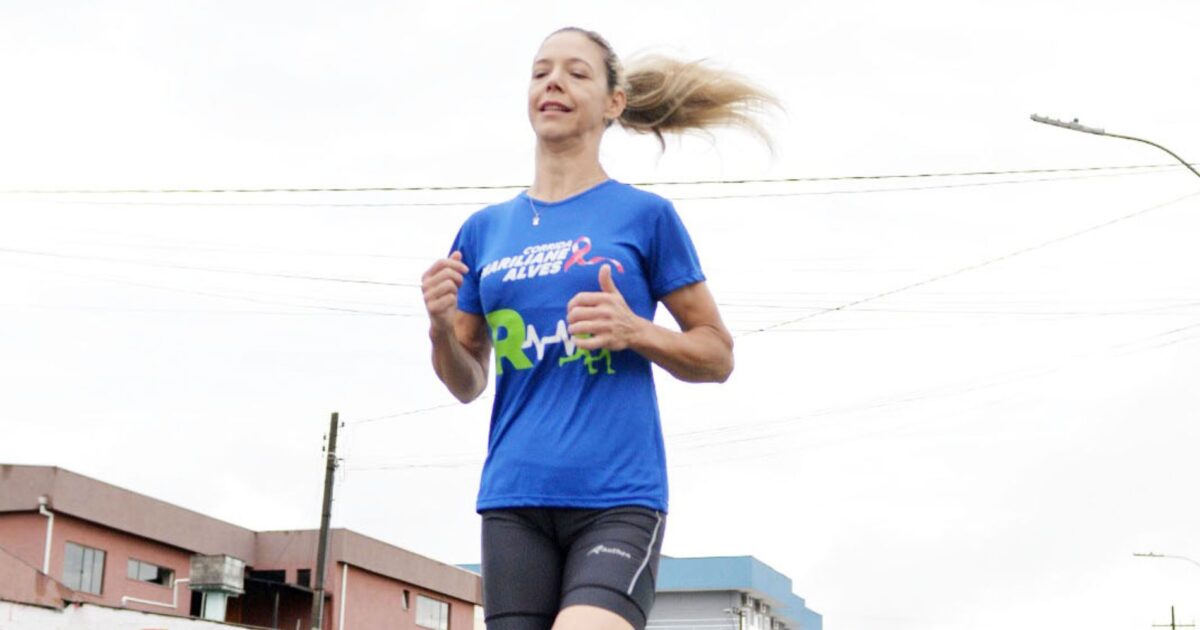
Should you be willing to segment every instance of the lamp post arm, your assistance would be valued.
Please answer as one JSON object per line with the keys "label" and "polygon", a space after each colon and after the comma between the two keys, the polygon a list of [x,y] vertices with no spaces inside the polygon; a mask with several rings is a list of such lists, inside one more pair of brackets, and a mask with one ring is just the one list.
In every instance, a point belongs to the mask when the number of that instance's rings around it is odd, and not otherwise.
{"label": "lamp post arm", "polygon": [[1136,137],[1106,132],[1104,129],[1086,126],[1074,121],[1062,121],[1032,113],[1031,120],[1036,122],[1092,134],[1140,142],[1157,148],[1169,154],[1199,178],[1200,173],[1189,163],[1178,155],[1163,146],[1151,141]]}
{"label": "lamp post arm", "polygon": [[1183,560],[1192,564],[1200,568],[1200,562],[1188,557],[1172,555],[1164,555],[1161,557]]}
{"label": "lamp post arm", "polygon": [[1190,164],[1181,157],[1163,146],[1151,141],[1131,136],[1108,133],[1103,134],[1115,138],[1125,139],[1143,143],[1153,146],[1167,153],[1173,157],[1194,174],[1200,177],[1200,173]]}
{"label": "lamp post arm", "polygon": [[1191,558],[1183,556],[1157,553],[1153,552],[1136,552],[1132,555],[1136,557],[1155,558],[1162,558],[1177,559],[1185,561],[1197,566],[1200,567],[1200,562]]}

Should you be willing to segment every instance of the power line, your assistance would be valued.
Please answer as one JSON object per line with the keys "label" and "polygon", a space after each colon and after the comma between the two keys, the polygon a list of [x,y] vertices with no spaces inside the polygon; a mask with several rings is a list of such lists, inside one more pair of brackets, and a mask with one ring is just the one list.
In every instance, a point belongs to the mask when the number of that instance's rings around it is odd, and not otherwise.
{"label": "power line", "polygon": [[[341,193],[368,192],[428,192],[482,190],[508,190],[528,188],[529,184],[474,184],[470,185],[439,185],[343,187],[174,188],[80,189],[20,189],[0,190],[0,194],[206,194],[271,193],[309,193],[318,192]],[[994,170],[889,174],[734,179],[728,178],[633,182],[637,186],[726,185],[767,184],[813,182],[962,177],[1097,171],[1172,168],[1180,165],[1167,164],[1101,166],[1058,168]]]}
{"label": "power line", "polygon": [[[142,288],[146,288],[171,292],[247,302],[267,305],[320,310],[335,314],[365,316],[420,317],[424,314],[383,311],[315,303],[299,303],[213,291],[143,282],[105,275],[10,263],[11,264],[44,273],[50,273]],[[389,307],[394,305],[386,303],[338,298],[325,298],[300,295],[256,292],[257,295],[270,295],[277,297],[314,301],[323,299],[334,302],[344,302]],[[249,314],[275,314],[275,311],[242,311]],[[277,312],[281,314],[314,314]],[[231,313],[234,311],[222,311],[219,313]]]}
{"label": "power line", "polygon": [[[392,419],[421,414],[438,410],[457,407],[462,407],[464,403],[446,403],[403,411],[395,413],[345,422],[347,426],[354,426]],[[492,395],[482,395],[475,400],[480,401],[489,399],[493,397]]]}
{"label": "power line", "polygon": [[690,196],[674,197],[675,201],[744,199],[751,198],[782,198],[812,196],[834,196],[839,195],[940,190],[1021,184],[1129,176],[1161,173],[1165,171],[1144,171],[1142,172],[1125,172],[1055,177],[1031,178],[921,186],[813,191],[788,192]]}
{"label": "power line", "polygon": [[912,283],[802,316],[790,319],[743,333],[738,336],[743,337],[769,331],[831,313],[846,310],[862,304],[874,301],[979,269],[1068,240],[1078,237],[1103,228],[1132,219],[1190,198],[1200,195],[1200,192],[1194,192],[1145,208],[1047,240],[1037,244],[1025,247],[948,272],[940,274]]}
{"label": "power line", "polygon": [[189,265],[151,261],[142,261],[112,257],[83,255],[5,247],[0,247],[0,253],[77,260],[89,260],[141,266],[254,276],[300,280],[400,287],[419,287],[414,283],[402,283],[350,278],[269,272]]}
{"label": "power line", "polygon": [[[479,207],[499,203],[498,199],[436,202],[348,202],[209,202],[107,201],[47,199],[24,200],[29,203],[69,205],[139,207],[156,207],[167,206],[175,208],[190,207],[241,208],[413,208],[438,207]],[[897,192],[912,192],[968,188],[1132,176],[1165,173],[1161,170],[1146,170],[1134,172],[1118,172],[1054,177],[1032,178],[919,186],[765,193],[740,193],[716,195],[689,195],[672,197],[672,201],[699,201],[817,196],[829,196]]]}

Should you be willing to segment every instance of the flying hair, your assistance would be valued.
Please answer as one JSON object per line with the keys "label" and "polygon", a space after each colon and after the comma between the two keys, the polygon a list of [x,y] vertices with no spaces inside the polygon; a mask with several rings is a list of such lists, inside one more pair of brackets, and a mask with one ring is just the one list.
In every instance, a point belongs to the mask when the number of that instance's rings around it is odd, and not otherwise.
{"label": "flying hair", "polygon": [[706,132],[718,127],[733,127],[745,129],[758,137],[770,148],[773,140],[756,118],[770,109],[782,109],[779,101],[772,95],[735,73],[712,67],[702,60],[684,61],[661,55],[645,55],[634,58],[624,67],[609,43],[599,33],[576,27],[566,27],[553,33],[576,32],[587,37],[602,49],[609,91],[622,87],[626,93],[627,106],[616,123],[630,131],[654,135],[665,150],[664,133],[680,135],[690,132]]}

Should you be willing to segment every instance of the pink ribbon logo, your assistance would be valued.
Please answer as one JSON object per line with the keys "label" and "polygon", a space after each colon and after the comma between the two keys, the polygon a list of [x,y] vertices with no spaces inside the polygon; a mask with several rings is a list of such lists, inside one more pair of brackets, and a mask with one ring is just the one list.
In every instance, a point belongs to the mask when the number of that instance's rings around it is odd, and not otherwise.
{"label": "pink ribbon logo", "polygon": [[580,236],[571,246],[571,256],[565,263],[563,267],[564,272],[568,270],[575,265],[588,266],[606,262],[611,263],[618,273],[623,273],[623,267],[620,262],[614,259],[605,257],[597,256],[589,259],[584,256],[591,251],[592,246],[590,238],[586,236]]}

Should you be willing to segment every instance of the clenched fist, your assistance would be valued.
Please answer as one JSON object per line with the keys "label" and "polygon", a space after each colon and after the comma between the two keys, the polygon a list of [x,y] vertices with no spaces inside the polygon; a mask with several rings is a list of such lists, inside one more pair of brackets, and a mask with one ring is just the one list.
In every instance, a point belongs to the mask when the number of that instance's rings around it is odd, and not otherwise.
{"label": "clenched fist", "polygon": [[457,311],[457,295],[465,274],[469,272],[469,268],[462,261],[461,251],[454,251],[449,257],[437,260],[422,276],[422,287],[424,300],[432,329],[444,332],[453,330],[455,315]]}

